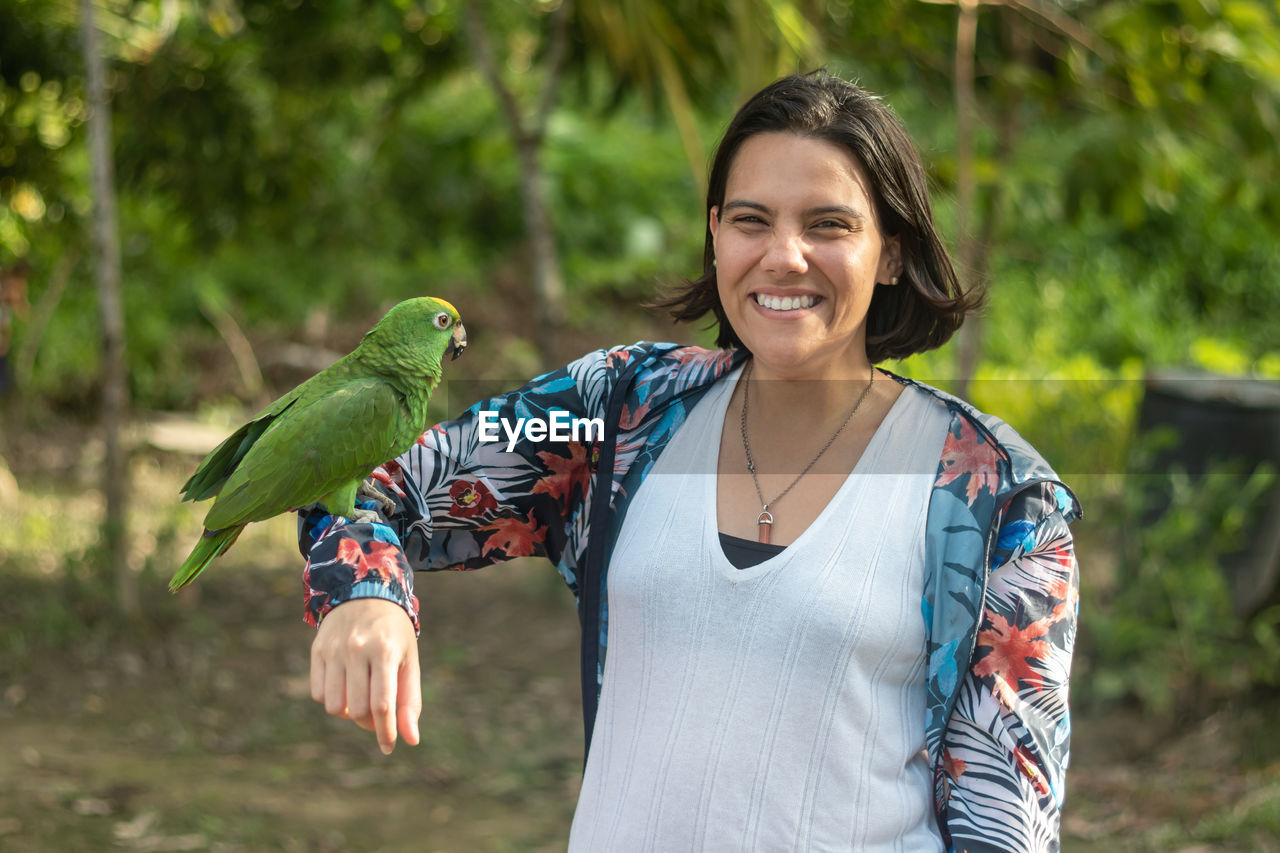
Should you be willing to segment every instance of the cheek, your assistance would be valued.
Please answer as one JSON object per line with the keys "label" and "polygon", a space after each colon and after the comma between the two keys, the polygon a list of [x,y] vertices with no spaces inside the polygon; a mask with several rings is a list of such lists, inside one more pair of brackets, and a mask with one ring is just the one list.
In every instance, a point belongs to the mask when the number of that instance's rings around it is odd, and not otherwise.
{"label": "cheek", "polygon": [[717,286],[722,295],[740,285],[749,266],[740,251],[726,241],[722,241],[720,249],[717,253],[715,266]]}
{"label": "cheek", "polygon": [[853,254],[845,253],[833,253],[819,256],[815,259],[831,280],[839,282],[842,289],[863,290],[874,287],[878,270],[879,254],[874,251],[864,251]]}
{"label": "cheek", "polygon": [[737,308],[736,300],[733,297],[730,288],[726,287],[724,274],[717,269],[717,292],[719,299],[721,305],[727,313],[732,314],[736,312]]}
{"label": "cheek", "polygon": [[727,279],[721,274],[717,273],[717,291],[721,308],[731,325],[737,329],[741,328],[749,310],[748,306],[744,302],[744,292],[740,287],[726,286]]}
{"label": "cheek", "polygon": [[765,250],[764,241],[739,234],[722,232],[716,243],[716,253],[717,269],[733,281],[744,276],[759,263]]}

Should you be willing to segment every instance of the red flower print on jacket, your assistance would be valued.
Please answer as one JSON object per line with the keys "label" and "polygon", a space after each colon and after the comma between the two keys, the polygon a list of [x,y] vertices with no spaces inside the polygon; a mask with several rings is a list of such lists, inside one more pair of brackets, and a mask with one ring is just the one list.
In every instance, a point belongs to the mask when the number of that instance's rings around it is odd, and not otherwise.
{"label": "red flower print on jacket", "polygon": [[1050,796],[1051,790],[1044,775],[1037,766],[1036,757],[1024,746],[1019,745],[1015,750],[1015,757],[1019,767],[1028,778],[1037,792],[1041,796]]}
{"label": "red flower print on jacket", "polygon": [[961,759],[954,757],[950,749],[944,749],[942,756],[942,769],[951,780],[956,780],[967,770],[967,763]]}
{"label": "red flower print on jacket", "polygon": [[690,346],[673,351],[672,358],[677,364],[684,365],[692,362],[707,361],[711,363],[718,361],[725,364],[731,361],[734,355],[732,351],[723,350],[717,351],[710,351],[700,347]]}
{"label": "red flower print on jacket", "polygon": [[482,481],[478,479],[474,481],[458,480],[452,485],[449,492],[452,503],[448,513],[452,516],[459,518],[468,518],[480,515],[487,511],[496,509],[497,503],[490,490]]}
{"label": "red flower print on jacket", "polygon": [[627,431],[635,429],[642,421],[648,413],[650,409],[650,404],[646,401],[637,406],[633,412],[626,404],[623,405],[619,420],[619,427],[621,431]]}
{"label": "red flower print on jacket", "polygon": [[564,508],[568,508],[575,489],[580,487],[584,495],[591,476],[586,447],[581,442],[571,441],[568,445],[570,456],[564,457],[552,452],[539,452],[537,456],[551,473],[537,481],[532,490],[533,494],[545,493],[551,495]]}
{"label": "red flower print on jacket", "polygon": [[966,493],[968,506],[972,506],[984,488],[994,495],[998,488],[999,479],[998,462],[1000,458],[996,450],[982,438],[974,426],[961,418],[959,422],[959,436],[948,430],[941,458],[941,469],[934,487],[947,486],[965,473],[969,474]]}
{"label": "red flower print on jacket", "polygon": [[1061,621],[1069,616],[1075,610],[1079,595],[1078,589],[1074,587],[1068,579],[1060,578],[1049,584],[1046,591],[1048,597],[1055,603],[1049,616],[1044,621],[1051,624]]}
{"label": "red flower print on jacket", "polygon": [[507,517],[497,519],[489,524],[475,528],[479,531],[493,531],[492,535],[486,539],[480,555],[485,556],[499,549],[508,557],[530,556],[536,552],[535,544],[545,541],[546,528],[539,528],[532,509],[526,519]]}
{"label": "red flower print on jacket", "polygon": [[321,619],[333,609],[329,594],[324,591],[316,590],[311,586],[311,564],[309,560],[304,567],[303,578],[304,621],[313,627],[318,627]]}
{"label": "red flower print on jacket", "polygon": [[618,370],[622,368],[630,362],[632,353],[628,350],[624,349],[616,349],[608,352],[605,356],[605,366],[606,370]]}
{"label": "red flower print on jacket", "polygon": [[364,551],[358,543],[351,539],[342,539],[339,543],[337,556],[339,561],[355,568],[353,582],[357,583],[375,575],[385,585],[395,581],[403,584],[403,574],[398,558],[400,551],[396,546],[384,542],[372,541],[367,543],[368,551]]}
{"label": "red flower print on jacket", "polygon": [[442,438],[445,434],[445,430],[441,424],[436,424],[429,429],[417,438],[415,444],[426,447],[428,439],[433,433],[437,434]]}
{"label": "red flower print on jacket", "polygon": [[404,483],[404,471],[397,460],[391,460],[374,470],[370,476],[376,481],[384,485],[402,499],[406,497],[403,487]]}
{"label": "red flower print on jacket", "polygon": [[1023,682],[1037,689],[1044,688],[1044,675],[1030,662],[1047,660],[1052,650],[1046,638],[1052,616],[1032,622],[1022,630],[996,613],[987,610],[986,617],[987,625],[979,633],[977,650],[988,649],[988,653],[973,665],[973,672],[980,677],[994,676],[997,691],[1010,706],[1015,702],[1019,685]]}

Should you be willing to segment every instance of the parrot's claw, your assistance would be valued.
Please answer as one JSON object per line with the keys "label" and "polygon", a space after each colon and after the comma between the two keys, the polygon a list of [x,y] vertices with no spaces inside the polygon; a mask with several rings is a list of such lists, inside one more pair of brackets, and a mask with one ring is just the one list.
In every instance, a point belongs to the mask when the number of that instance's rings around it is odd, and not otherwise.
{"label": "parrot's claw", "polygon": [[384,517],[376,511],[357,508],[353,511],[352,521],[363,523],[385,523]]}
{"label": "parrot's claw", "polygon": [[371,500],[376,503],[384,516],[389,517],[395,512],[396,506],[395,502],[374,486],[372,480],[363,480],[357,490],[357,496]]}

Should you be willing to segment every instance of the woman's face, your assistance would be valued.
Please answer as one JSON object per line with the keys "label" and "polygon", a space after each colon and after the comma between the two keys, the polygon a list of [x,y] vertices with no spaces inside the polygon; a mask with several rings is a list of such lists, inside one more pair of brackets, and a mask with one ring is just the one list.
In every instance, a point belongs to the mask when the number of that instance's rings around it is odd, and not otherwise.
{"label": "woman's face", "polygon": [[711,210],[710,223],[715,251],[718,293],[726,314],[738,336],[754,356],[756,377],[779,379],[840,379],[866,375],[865,320],[876,282],[886,283],[901,270],[898,239],[881,235],[869,183],[859,163],[844,150],[828,142],[789,133],[756,134],[741,145],[729,169],[723,206]]}

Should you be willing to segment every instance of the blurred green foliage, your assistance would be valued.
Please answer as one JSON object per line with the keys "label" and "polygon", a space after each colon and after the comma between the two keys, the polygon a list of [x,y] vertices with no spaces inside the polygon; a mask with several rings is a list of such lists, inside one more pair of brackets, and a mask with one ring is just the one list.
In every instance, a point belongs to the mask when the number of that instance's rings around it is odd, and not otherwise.
{"label": "blurred green foliage", "polygon": [[1254,534],[1261,497],[1276,483],[1275,471],[1265,464],[1250,472],[1237,465],[1222,465],[1202,476],[1141,474],[1126,477],[1119,504],[1106,507],[1123,519],[1124,535],[1118,537],[1119,570],[1110,589],[1093,591],[1084,598],[1105,618],[1092,617],[1082,651],[1091,658],[1092,677],[1079,681],[1081,698],[1092,702],[1134,699],[1156,714],[1203,715],[1227,697],[1258,687],[1280,687],[1280,604],[1268,606],[1242,619],[1233,614],[1229,584],[1219,564],[1219,555],[1239,549],[1242,539]]}
{"label": "blurred green foliage", "polygon": [[[174,342],[208,356],[221,345],[192,294],[215,287],[256,340],[295,338],[313,311],[365,319],[411,292],[465,293],[473,303],[519,300],[527,261],[513,153],[493,96],[467,56],[453,0],[171,2],[107,0],[99,11],[110,51],[132,395],[144,407],[187,408],[202,394]],[[1242,353],[1244,367],[1280,371],[1273,317],[1280,316],[1280,262],[1274,143],[1280,117],[1280,13],[1266,2],[1124,2],[1078,4],[1045,18],[1002,8],[982,12],[977,50],[981,123],[977,148],[992,298],[984,348],[988,366],[1042,376],[1083,355],[1106,375],[1132,367],[1195,361],[1194,342],[1212,339]],[[596,305],[636,305],[660,282],[696,272],[704,222],[680,136],[660,98],[658,48],[631,41],[601,4],[575,5],[573,58],[544,148],[546,176],[576,324],[598,329]],[[71,403],[93,396],[97,360],[85,223],[89,206],[76,5],[66,0],[20,0],[0,9],[0,265],[25,255],[33,261],[32,300],[39,301],[61,257],[80,257],[23,381],[28,396]],[[692,0],[656,11],[628,10],[647,30],[691,47],[677,64],[707,148],[747,85],[771,73],[757,30],[885,93],[919,141],[934,178],[940,220],[950,222],[955,143],[950,74],[954,8],[905,0],[746,4],[728,11]],[[485,6],[517,87],[538,75],[538,32],[551,5],[530,3]],[[945,375],[945,361],[933,360],[925,368]]]}

